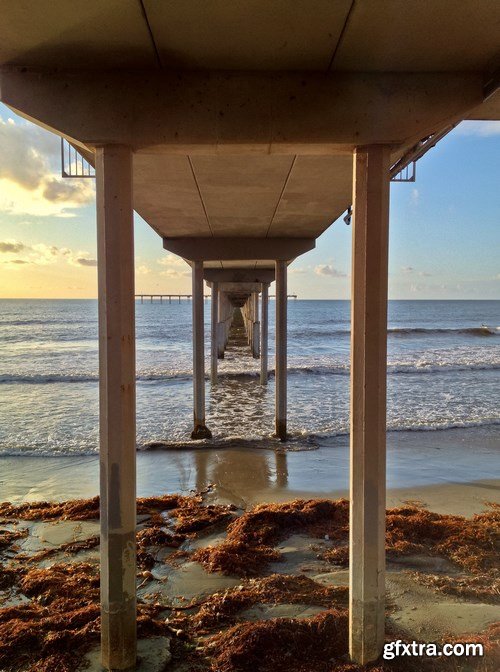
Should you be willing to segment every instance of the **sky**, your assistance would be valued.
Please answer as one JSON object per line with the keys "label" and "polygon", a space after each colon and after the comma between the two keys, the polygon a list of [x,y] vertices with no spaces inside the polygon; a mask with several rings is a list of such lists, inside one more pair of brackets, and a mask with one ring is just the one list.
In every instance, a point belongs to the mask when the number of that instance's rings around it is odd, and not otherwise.
{"label": "sky", "polygon": [[[418,162],[416,183],[391,183],[389,299],[500,299],[500,122],[469,122],[461,124]],[[18,117],[0,104],[0,298],[95,298],[97,294],[95,191],[94,180],[63,179],[60,175],[60,141],[58,137]],[[298,258],[289,268],[289,291],[305,299],[348,299],[350,291],[351,228],[340,218],[318,239],[316,249]],[[183,260],[165,252],[160,237],[136,214],[135,221],[136,260],[136,293],[191,293],[190,269]]]}

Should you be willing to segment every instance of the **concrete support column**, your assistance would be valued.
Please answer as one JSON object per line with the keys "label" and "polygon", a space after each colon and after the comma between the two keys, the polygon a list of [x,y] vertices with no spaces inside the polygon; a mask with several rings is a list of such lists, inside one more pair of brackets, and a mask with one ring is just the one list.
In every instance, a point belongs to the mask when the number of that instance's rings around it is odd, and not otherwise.
{"label": "concrete support column", "polygon": [[217,328],[218,324],[219,300],[218,282],[213,282],[211,290],[211,384],[216,386],[217,382],[218,354],[218,332]]}
{"label": "concrete support column", "polygon": [[101,616],[101,665],[108,670],[124,670],[135,669],[136,657],[136,544],[135,539],[136,517],[135,337],[134,260],[132,189],[132,154],[127,146],[103,146],[96,150],[96,191],[98,246],[99,343],[100,441],[100,514],[101,536],[100,544]]}
{"label": "concrete support column", "polygon": [[267,385],[268,379],[268,283],[262,283],[261,321],[260,324],[261,328],[260,335],[260,352],[261,362],[260,381],[261,385]]}
{"label": "concrete support column", "polygon": [[193,382],[194,404],[194,428],[190,438],[195,439],[201,439],[212,438],[211,433],[206,426],[205,421],[205,372],[204,331],[204,305],[203,274],[203,261],[196,261],[192,263],[192,305],[193,327]]}
{"label": "concrete support column", "polygon": [[374,145],[357,149],[354,154],[353,197],[353,224],[351,314],[351,419],[350,442],[350,615],[349,634],[351,658],[357,663],[365,664],[376,659],[381,653],[384,640],[385,614],[385,563],[386,451],[386,367],[387,333],[388,235],[389,201],[389,146]]}
{"label": "concrete support column", "polygon": [[253,334],[252,337],[252,354],[253,358],[258,359],[260,356],[260,322],[253,322],[252,325]]}
{"label": "concrete support column", "polygon": [[247,338],[247,342],[250,347],[252,347],[252,330],[250,326],[251,322],[251,297],[248,297],[245,302],[243,312],[245,329]]}
{"label": "concrete support column", "polygon": [[275,346],[276,354],[275,370],[276,388],[275,411],[275,426],[276,436],[283,441],[286,440],[287,432],[287,262],[283,260],[276,260],[275,264],[276,290],[276,342]]}
{"label": "concrete support column", "polygon": [[252,295],[252,354],[254,358],[259,358],[260,354],[260,332],[259,309],[259,293],[255,291]]}
{"label": "concrete support column", "polygon": [[224,306],[225,294],[219,291],[218,308],[217,340],[218,358],[223,360],[225,347],[224,340],[225,337],[224,332]]}

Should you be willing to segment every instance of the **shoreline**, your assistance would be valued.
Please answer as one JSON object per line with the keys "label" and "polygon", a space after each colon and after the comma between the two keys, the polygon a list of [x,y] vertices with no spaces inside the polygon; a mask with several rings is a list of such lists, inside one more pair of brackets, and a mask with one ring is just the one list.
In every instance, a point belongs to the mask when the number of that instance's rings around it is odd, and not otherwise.
{"label": "shoreline", "polygon": [[[348,495],[349,479],[349,456],[348,437],[339,437],[314,450],[300,451],[264,450],[243,445],[222,448],[194,447],[190,449],[169,451],[157,450],[137,453],[137,493],[139,497],[204,490],[209,486],[215,486],[213,496],[219,501],[245,508],[261,502],[281,502],[298,498],[336,498]],[[419,500],[435,512],[468,515],[481,511],[486,501],[499,501],[500,479],[491,479],[496,474],[500,450],[499,433],[471,428],[437,433],[399,432],[388,436],[387,485],[387,507],[396,506],[406,500]],[[99,493],[99,456],[9,456],[0,454],[0,500],[15,503],[42,501],[58,501],[93,497]]]}

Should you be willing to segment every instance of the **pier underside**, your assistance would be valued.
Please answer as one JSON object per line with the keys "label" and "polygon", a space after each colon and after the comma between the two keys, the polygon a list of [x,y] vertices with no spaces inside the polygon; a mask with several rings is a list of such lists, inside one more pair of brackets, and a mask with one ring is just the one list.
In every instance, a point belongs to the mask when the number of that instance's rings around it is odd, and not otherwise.
{"label": "pier underside", "polygon": [[111,671],[136,668],[135,363],[133,209],[159,234],[159,244],[185,259],[192,269],[194,418],[193,439],[209,439],[213,431],[205,423],[204,281],[212,291],[210,381],[217,385],[217,360],[223,356],[235,310],[240,311],[252,356],[261,358],[261,384],[267,383],[268,285],[276,281],[276,435],[286,441],[287,265],[315,245],[315,241],[351,204],[353,208],[351,411],[350,571],[349,636],[351,659],[362,664],[378,659],[385,637],[385,466],[387,271],[390,171],[396,162],[464,119],[500,119],[499,58],[500,5],[497,0],[415,2],[356,0],[297,2],[272,1],[159,3],[152,0],[88,0],[77,5],[60,0],[24,0],[3,4],[0,32],[0,99],[19,114],[69,140],[96,169],[100,340],[101,514],[101,563],[102,665]]}

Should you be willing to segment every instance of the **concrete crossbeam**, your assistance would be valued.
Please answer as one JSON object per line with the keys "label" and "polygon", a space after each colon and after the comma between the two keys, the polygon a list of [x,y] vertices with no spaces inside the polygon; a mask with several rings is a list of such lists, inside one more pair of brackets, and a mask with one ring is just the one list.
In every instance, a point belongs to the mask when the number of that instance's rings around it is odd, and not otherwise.
{"label": "concrete crossbeam", "polygon": [[270,238],[248,237],[232,237],[228,238],[222,237],[186,237],[184,238],[163,238],[163,245],[165,249],[180,256],[189,261],[259,260],[276,259],[289,261],[315,247],[315,238],[294,237],[286,238],[282,237]]}
{"label": "concrete crossbeam", "polygon": [[247,268],[235,269],[226,269],[204,268],[204,277],[206,282],[233,283],[247,282],[254,283],[270,283],[274,281],[275,273],[274,268],[265,268],[251,269]]}
{"label": "concrete crossbeam", "polygon": [[1,101],[17,112],[75,141],[90,147],[106,143],[128,144],[136,151],[189,154],[274,152],[294,154],[334,153],[351,151],[360,144],[385,143],[395,147],[433,132],[447,120],[457,116],[462,117],[484,101],[483,74],[479,72],[328,72],[219,72],[101,70],[87,71],[34,70],[29,68],[7,67],[0,72]]}

